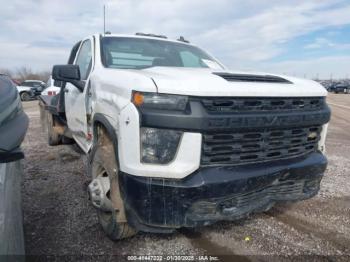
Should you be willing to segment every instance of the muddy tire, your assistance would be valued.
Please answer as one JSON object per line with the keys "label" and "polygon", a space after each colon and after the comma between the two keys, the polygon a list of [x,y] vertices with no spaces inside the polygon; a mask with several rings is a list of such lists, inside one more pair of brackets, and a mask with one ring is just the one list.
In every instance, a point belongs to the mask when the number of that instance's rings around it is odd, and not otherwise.
{"label": "muddy tire", "polygon": [[39,105],[40,116],[40,120],[42,133],[43,131],[44,133],[47,129],[47,113],[42,102],[39,102],[38,107]]}
{"label": "muddy tire", "polygon": [[30,94],[27,92],[22,92],[20,95],[21,101],[29,101],[31,98]]}
{"label": "muddy tire", "polygon": [[105,129],[100,128],[100,134],[97,142],[89,155],[88,168],[88,175],[93,179],[100,177],[109,177],[110,189],[105,196],[112,202],[112,208],[108,211],[97,209],[99,221],[104,231],[111,240],[118,240],[130,237],[136,234],[138,232],[128,224],[125,213],[124,206],[119,186],[118,173],[118,165],[115,157],[115,153],[113,143],[104,130]]}
{"label": "muddy tire", "polygon": [[61,136],[55,131],[53,127],[54,123],[52,114],[48,113],[47,114],[47,124],[46,122],[47,127],[48,139],[48,144],[51,146],[55,146],[60,144],[61,140]]}

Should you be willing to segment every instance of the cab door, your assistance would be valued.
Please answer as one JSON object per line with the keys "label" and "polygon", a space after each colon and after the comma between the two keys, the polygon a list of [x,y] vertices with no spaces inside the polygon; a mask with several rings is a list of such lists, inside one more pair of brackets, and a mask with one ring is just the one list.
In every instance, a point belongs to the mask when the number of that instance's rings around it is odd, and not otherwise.
{"label": "cab door", "polygon": [[81,42],[80,47],[74,60],[74,64],[79,66],[81,78],[85,85],[83,92],[82,92],[71,83],[66,83],[65,92],[65,106],[66,116],[69,128],[75,140],[82,149],[87,153],[91,146],[91,141],[89,138],[89,128],[88,124],[89,110],[88,106],[89,102],[90,86],[90,75],[94,65],[94,59],[93,52],[94,48],[93,43],[94,43],[92,38],[87,38]]}

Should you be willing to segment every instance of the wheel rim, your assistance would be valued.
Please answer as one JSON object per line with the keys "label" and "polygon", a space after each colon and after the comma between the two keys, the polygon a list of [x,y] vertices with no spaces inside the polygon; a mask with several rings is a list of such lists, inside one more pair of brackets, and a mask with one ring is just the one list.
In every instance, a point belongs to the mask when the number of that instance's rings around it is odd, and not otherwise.
{"label": "wheel rim", "polygon": [[27,93],[22,93],[22,95],[21,96],[23,101],[28,101],[30,97],[29,96]]}
{"label": "wheel rim", "polygon": [[[93,181],[97,180],[100,184],[102,184],[104,189],[102,190],[101,194],[104,194],[104,198],[109,200],[110,204],[107,203],[106,205],[113,207],[112,200],[111,202],[110,196],[111,186],[110,188],[111,182],[110,176],[108,173],[106,169],[103,165],[102,163],[95,161],[93,162],[92,171],[92,176],[94,180]],[[100,219],[107,223],[112,219],[113,215],[113,210],[108,211],[100,208],[98,208],[98,215]]]}

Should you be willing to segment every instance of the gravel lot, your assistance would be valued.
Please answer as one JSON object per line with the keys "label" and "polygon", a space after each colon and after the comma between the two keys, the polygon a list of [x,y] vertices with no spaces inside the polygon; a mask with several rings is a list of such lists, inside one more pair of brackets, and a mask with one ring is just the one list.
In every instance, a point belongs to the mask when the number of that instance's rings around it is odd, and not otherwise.
{"label": "gravel lot", "polygon": [[[60,256],[59,259],[102,261],[111,260],[126,259],[126,255],[213,255],[222,261],[232,261],[233,256],[240,261],[271,261],[271,259],[298,260],[311,259],[329,261],[350,261],[350,99],[350,95],[331,95],[327,98],[332,108],[332,116],[327,143],[327,152],[329,163],[327,172],[323,180],[320,193],[312,199],[294,204],[280,205],[265,213],[254,215],[246,219],[233,222],[224,222],[196,230],[181,230],[175,234],[165,235],[140,233],[133,238],[117,242],[110,241],[101,230],[94,210],[88,203],[86,189],[88,182],[85,167],[86,158],[76,153],[68,146],[48,147],[46,135],[41,129],[37,101],[24,103],[24,107],[31,120],[29,130],[23,146],[25,152],[23,194],[24,221],[27,255],[32,255],[29,260],[41,259],[43,255]],[[120,255],[123,257],[115,257],[111,255]]]}

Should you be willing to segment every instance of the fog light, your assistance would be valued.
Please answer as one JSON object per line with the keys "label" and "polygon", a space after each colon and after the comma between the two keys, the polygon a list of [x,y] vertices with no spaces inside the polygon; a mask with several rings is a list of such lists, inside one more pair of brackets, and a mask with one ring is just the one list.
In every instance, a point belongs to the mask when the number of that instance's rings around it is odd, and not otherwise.
{"label": "fog light", "polygon": [[140,132],[141,140],[141,160],[143,163],[147,163],[166,164],[170,162],[174,159],[182,134],[183,133],[179,131],[150,128],[141,128]]}

